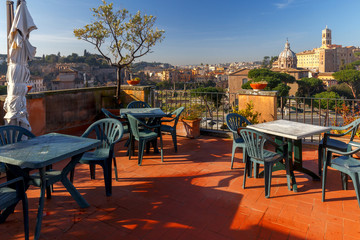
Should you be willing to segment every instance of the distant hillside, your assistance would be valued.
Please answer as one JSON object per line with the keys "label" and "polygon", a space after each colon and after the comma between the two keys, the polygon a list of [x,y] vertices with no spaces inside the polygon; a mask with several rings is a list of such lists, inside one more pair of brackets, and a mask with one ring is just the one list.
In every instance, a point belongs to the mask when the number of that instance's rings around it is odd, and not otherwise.
{"label": "distant hillside", "polygon": [[147,67],[157,67],[165,69],[172,68],[174,67],[172,65],[167,63],[151,62],[140,62],[138,63],[134,63],[131,68],[134,73],[140,71],[144,70]]}

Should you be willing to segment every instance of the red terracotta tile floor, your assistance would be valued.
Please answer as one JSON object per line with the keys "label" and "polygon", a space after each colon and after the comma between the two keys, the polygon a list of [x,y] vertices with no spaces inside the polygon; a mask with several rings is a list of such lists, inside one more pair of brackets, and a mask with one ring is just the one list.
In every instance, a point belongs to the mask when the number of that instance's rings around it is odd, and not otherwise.
{"label": "red terracotta tile floor", "polygon": [[[321,202],[321,181],[314,181],[304,174],[295,172],[298,185],[298,193],[287,191],[285,171],[278,171],[273,174],[271,196],[268,200],[264,196],[264,180],[252,178],[247,180],[247,188],[242,190],[243,169],[241,149],[236,154],[235,168],[230,170],[232,140],[203,136],[197,139],[189,139],[178,137],[178,153],[174,153],[170,135],[164,135],[164,163],[161,163],[160,155],[152,152],[145,154],[142,166],[138,166],[136,155],[129,161],[123,142],[117,144],[116,158],[118,167],[119,181],[113,180],[113,195],[106,198],[101,168],[97,168],[97,180],[90,180],[88,165],[77,165],[74,184],[91,206],[81,210],[61,184],[55,185],[55,191],[51,200],[46,200],[41,235],[41,239],[126,239],[167,240],[177,239],[181,240],[196,239],[202,240],[249,239],[360,239],[360,211],[352,185],[348,191],[341,190],[340,174],[331,168],[328,174],[329,178],[326,197],[327,202]],[[23,223],[20,203],[5,223],[0,225],[0,239],[23,239]],[[35,226],[39,192],[39,188],[31,187],[28,191],[30,214],[30,232],[33,237]],[[317,171],[317,152],[315,147],[304,147],[304,167]]]}

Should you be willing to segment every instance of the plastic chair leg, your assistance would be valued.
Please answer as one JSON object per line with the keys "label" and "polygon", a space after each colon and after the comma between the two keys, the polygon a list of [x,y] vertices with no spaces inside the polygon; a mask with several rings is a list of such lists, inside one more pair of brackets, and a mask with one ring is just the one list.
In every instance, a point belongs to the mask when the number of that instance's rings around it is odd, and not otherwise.
{"label": "plastic chair leg", "polygon": [[327,162],[324,162],[323,170],[322,183],[322,202],[326,201],[325,200],[325,189],[326,185],[327,169]]}
{"label": "plastic chair leg", "polygon": [[323,146],[321,145],[319,145],[318,150],[318,171],[320,177],[321,175],[322,170],[323,154]]}
{"label": "plastic chair leg", "polygon": [[245,165],[243,177],[243,183],[242,188],[245,189],[246,179],[246,178],[248,174],[247,172],[250,170],[248,170],[249,166],[253,163],[248,159],[245,160]]}
{"label": "plastic chair leg", "polygon": [[359,174],[357,173],[353,173],[355,174],[351,174],[350,176],[353,182],[354,187],[355,189],[358,202],[359,208],[360,206],[360,187]]}
{"label": "plastic chair leg", "polygon": [[93,164],[89,164],[90,170],[90,175],[91,179],[95,179],[95,165]]}
{"label": "plastic chair leg", "polygon": [[146,142],[142,140],[140,140],[139,143],[138,150],[139,148],[138,153],[138,164],[140,167],[142,163],[143,153],[144,155],[144,150]]}
{"label": "plastic chair leg", "polygon": [[233,169],[234,157],[236,148],[233,146],[232,148],[232,152],[231,165],[231,169]]}
{"label": "plastic chair leg", "polygon": [[26,195],[24,192],[24,196],[22,200],[23,211],[24,225],[25,240],[28,240],[29,238],[29,225],[28,208],[28,200]]}
{"label": "plastic chair leg", "polygon": [[343,190],[347,190],[348,188],[348,175],[342,172],[341,171],[341,176],[342,188]]}
{"label": "plastic chair leg", "polygon": [[113,157],[114,167],[115,177],[116,181],[118,181],[118,177],[117,166],[116,159],[117,158]]}
{"label": "plastic chair leg", "polygon": [[273,164],[271,163],[264,163],[264,173],[265,189],[265,197],[268,198],[270,197],[271,183],[272,168]]}
{"label": "plastic chair leg", "polygon": [[172,136],[174,147],[175,152],[177,152],[177,141],[176,132],[171,133],[172,135]]}
{"label": "plastic chair leg", "polygon": [[111,160],[113,159],[105,160],[108,161],[104,163],[103,168],[104,176],[105,188],[106,196],[111,196],[112,194],[112,172],[111,167],[112,165]]}
{"label": "plastic chair leg", "polygon": [[160,144],[161,158],[161,162],[164,162],[163,157],[163,145],[162,136],[160,133],[159,137],[160,135]]}

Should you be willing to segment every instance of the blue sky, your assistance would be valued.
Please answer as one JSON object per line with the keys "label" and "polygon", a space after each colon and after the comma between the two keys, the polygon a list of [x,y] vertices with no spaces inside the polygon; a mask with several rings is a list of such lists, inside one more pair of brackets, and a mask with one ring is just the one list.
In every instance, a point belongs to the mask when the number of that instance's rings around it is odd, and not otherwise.
{"label": "blue sky", "polygon": [[[112,0],[117,8],[125,8],[134,13],[138,10],[144,13],[157,16],[157,28],[165,30],[165,40],[156,46],[151,53],[140,59],[146,61],[166,62],[176,65],[196,64],[205,63],[212,64],[239,61],[247,61],[262,60],[264,56],[277,56],[283,49],[287,37],[294,52],[312,49],[321,45],[321,31],[327,25],[332,31],[333,43],[348,46],[360,46],[360,23],[358,15],[360,7],[360,0],[234,0],[224,0],[220,1],[210,0]],[[37,49],[37,56],[59,52],[63,55],[68,55],[74,52],[82,55],[85,49],[91,52],[96,52],[92,45],[76,39],[73,35],[73,29],[82,27],[92,20],[90,8],[99,6],[102,0],[27,0],[27,6],[39,30],[32,31],[30,41]],[[6,53],[6,13],[5,9],[6,1],[2,1],[0,11],[4,14],[0,19],[0,53]]]}

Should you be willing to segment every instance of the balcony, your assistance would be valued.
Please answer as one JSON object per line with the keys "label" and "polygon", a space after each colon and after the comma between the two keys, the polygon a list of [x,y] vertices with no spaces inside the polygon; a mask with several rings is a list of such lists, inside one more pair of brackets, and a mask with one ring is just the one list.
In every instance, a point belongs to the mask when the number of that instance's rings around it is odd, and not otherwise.
{"label": "balcony", "polygon": [[[46,200],[41,235],[42,239],[189,239],[360,239],[360,209],[358,205],[355,192],[351,183],[348,191],[341,190],[340,173],[330,168],[328,172],[328,189],[325,202],[321,202],[321,183],[299,172],[295,172],[298,185],[298,193],[287,191],[285,171],[274,172],[272,181],[271,196],[268,200],[264,196],[264,180],[260,178],[251,178],[247,180],[247,189],[242,189],[243,172],[242,153],[237,152],[234,169],[230,171],[230,166],[232,139],[201,135],[198,139],[178,138],[178,153],[174,153],[171,136],[164,134],[164,163],[161,163],[160,155],[152,152],[144,155],[143,166],[137,166],[137,157],[128,159],[124,145],[125,141],[118,143],[116,149],[116,156],[119,178],[118,183],[113,178],[113,194],[110,198],[105,196],[102,170],[97,167],[95,180],[90,180],[88,165],[80,165],[76,167],[74,185],[90,204],[89,208],[81,209],[60,183],[55,185],[52,200]],[[23,223],[20,203],[6,222],[0,225],[1,239],[23,239]],[[30,213],[30,235],[34,233],[39,194],[39,188],[30,187],[28,191]],[[317,172],[317,149],[315,144],[308,144],[303,148],[304,166],[312,171]],[[44,129],[80,135],[86,127],[86,121],[79,121],[78,128],[66,128],[66,123],[57,129],[50,129],[50,119],[47,115]],[[106,105],[105,97],[110,97],[103,94],[103,101],[97,101],[88,109]],[[50,93],[36,101],[49,101],[48,97],[54,97]],[[94,109],[94,119],[100,117]],[[54,167],[62,167],[65,162]]]}

